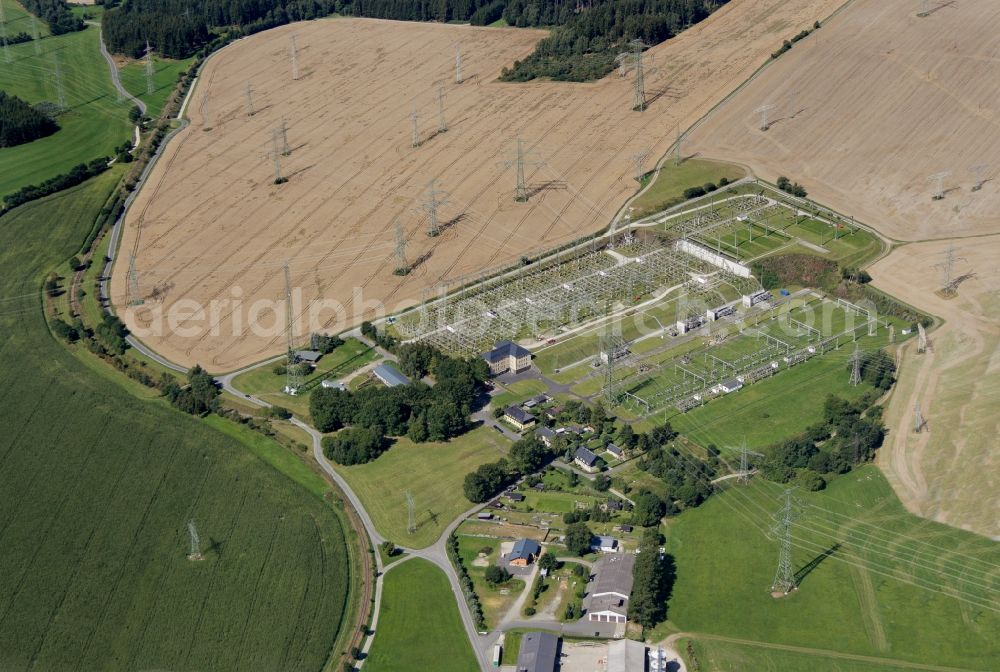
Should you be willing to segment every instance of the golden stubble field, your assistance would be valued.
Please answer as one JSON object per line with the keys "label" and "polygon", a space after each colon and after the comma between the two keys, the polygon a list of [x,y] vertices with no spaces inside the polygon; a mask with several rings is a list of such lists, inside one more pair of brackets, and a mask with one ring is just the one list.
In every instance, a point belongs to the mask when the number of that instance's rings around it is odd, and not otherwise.
{"label": "golden stubble field", "polygon": [[[382,303],[389,311],[422,298],[425,289],[603,229],[634,190],[632,154],[648,148],[655,160],[673,143],[676,125],[690,124],[747,77],[783,39],[836,9],[842,0],[746,0],[728,5],[708,20],[651,51],[657,70],[648,77],[649,111],[630,112],[632,81],[614,75],[592,84],[541,82],[506,84],[495,81],[502,67],[530,53],[543,32],[355,19],[333,19],[286,26],[239,41],[209,59],[186,111],[192,124],[171,141],[129,213],[111,297],[127,323],[147,344],[178,364],[200,363],[214,371],[232,370],[284,350],[284,336],[274,312],[283,313],[284,263],[288,263],[299,335],[313,328],[342,329],[375,314]],[[447,223],[441,236],[430,238],[419,210],[422,194],[431,178],[449,195],[440,216]],[[504,166],[519,135],[537,164],[527,166],[530,202],[514,203],[514,170]],[[291,153],[280,160],[287,184],[272,185],[271,133],[285,119]],[[404,278],[393,275],[396,221],[403,227],[413,272]],[[132,310],[126,305],[128,251],[135,253],[135,280],[145,304]],[[436,91],[443,86],[448,132],[438,134]],[[454,44],[461,43],[464,83],[454,83]],[[410,113],[418,112],[421,146],[412,149]],[[294,81],[288,53],[295,34],[300,76]],[[247,117],[246,85],[251,87],[255,115]],[[309,312],[332,300],[344,307],[330,306],[308,321]]]}
{"label": "golden stubble field", "polygon": [[[900,377],[886,412],[886,422],[892,429],[878,459],[897,493],[910,510],[930,518],[1000,539],[1000,453],[998,449],[1000,393],[1000,235],[983,237],[909,244],[898,249],[870,269],[878,288],[943,318],[944,325],[930,333],[931,351],[920,355],[913,340],[902,349]],[[943,283],[942,270],[936,267],[953,244],[957,258],[954,275],[975,274],[960,285],[957,298],[945,299],[936,293]],[[926,422],[925,431],[913,432],[916,404]]]}
{"label": "golden stubble field", "polygon": [[[774,180],[781,174],[804,184],[812,197],[901,241],[1000,232],[1000,98],[997,85],[1000,69],[1000,4],[992,0],[964,0],[955,3],[929,2],[930,7],[942,6],[927,17],[917,18],[918,1],[857,0],[826,25],[795,46],[744,89],[714,112],[691,136],[689,148],[709,156],[747,164],[762,178]],[[931,200],[936,183],[928,177],[948,170],[952,174],[944,180],[945,200]],[[991,163],[984,173],[990,179],[980,192],[970,191],[976,179],[971,167]],[[761,132],[758,108],[769,104],[770,129]]]}
{"label": "golden stubble field", "polygon": [[[811,197],[870,225],[893,239],[918,242],[899,247],[869,269],[877,287],[944,320],[943,326],[932,333],[933,352],[918,355],[914,343],[902,349],[900,380],[885,413],[891,431],[879,460],[905,505],[918,514],[994,537],[1000,537],[996,511],[1000,508],[997,405],[1000,401],[1000,203],[1000,98],[997,87],[1000,76],[1000,4],[987,0],[930,3],[931,15],[917,18],[918,2],[856,0],[816,33],[801,42],[709,116],[691,135],[688,150],[749,165],[759,176],[773,180],[783,174],[806,185]],[[961,285],[958,297],[947,301],[934,293],[944,283],[939,265],[950,243],[961,257],[954,274],[976,273]],[[945,199],[934,202],[929,176],[948,170]],[[990,163],[982,190],[973,193],[974,175],[970,167]],[[927,420],[927,432],[912,431],[916,403]],[[770,129],[761,132],[758,108],[769,104]]]}

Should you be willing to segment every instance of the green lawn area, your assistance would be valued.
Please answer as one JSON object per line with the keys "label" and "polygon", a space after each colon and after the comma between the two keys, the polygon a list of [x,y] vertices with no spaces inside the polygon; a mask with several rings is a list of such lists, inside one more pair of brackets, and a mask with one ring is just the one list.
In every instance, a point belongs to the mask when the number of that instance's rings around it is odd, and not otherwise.
{"label": "green lawn area", "polygon": [[342,345],[320,359],[312,374],[305,379],[306,392],[293,396],[284,393],[286,378],[285,374],[274,374],[275,366],[284,365],[284,360],[258,367],[236,377],[233,382],[236,388],[273,404],[285,407],[301,418],[307,418],[309,413],[309,402],[311,391],[320,386],[322,380],[329,378],[336,380],[345,376],[378,358],[377,352],[356,339],[348,338]]}
{"label": "green lawn area", "polygon": [[[676,558],[677,576],[668,610],[672,626],[685,632],[709,634],[975,670],[995,669],[1000,656],[1000,608],[999,543],[908,514],[903,508],[879,470],[869,464],[835,480],[824,492],[795,492],[802,505],[801,516],[793,526],[793,569],[800,572],[839,542],[838,547],[799,580],[799,590],[778,600],[769,594],[777,559],[777,544],[767,535],[779,506],[780,485],[756,478],[750,486],[732,487],[671,522],[667,534],[667,550]],[[807,669],[747,665],[728,669]],[[822,669],[840,669],[828,662]]]}
{"label": "green lawn area", "polygon": [[434,670],[438,672],[467,672],[477,669],[478,664],[466,635],[450,585],[442,572],[429,562],[419,558],[413,558],[393,567],[384,577],[382,606],[374,642],[363,667],[370,672],[408,672],[414,670]]}
{"label": "green lawn area", "polygon": [[155,119],[159,116],[170,94],[176,86],[179,78],[179,74],[185,71],[193,61],[193,57],[181,60],[165,59],[153,56],[154,73],[153,80],[154,86],[152,94],[148,94],[145,73],[145,61],[132,61],[120,69],[120,79],[126,90],[147,104],[147,116]]}
{"label": "green lawn area", "polygon": [[[136,386],[91,356],[89,366],[50,335],[42,312],[41,285],[47,271],[66,268],[66,260],[78,251],[112,185],[97,178],[78,187],[16,209],[0,217],[0,334],[0,426],[5,429],[1,437],[0,510],[5,512],[0,538],[0,643],[5,669],[87,669],[114,670],[199,668],[216,670],[273,669],[324,669],[350,608],[351,585],[356,585],[340,514],[318,495],[318,482],[257,437],[248,445],[195,418],[170,409],[162,400],[145,401],[128,393]],[[196,521],[204,561],[188,562],[187,521]]]}
{"label": "green lawn area", "polygon": [[877,662],[866,659],[859,660],[817,651],[812,652],[783,650],[767,643],[752,644],[701,638],[693,641],[694,653],[702,669],[720,672],[742,672],[746,670],[757,670],[771,672],[905,672],[914,668],[909,665]]}
{"label": "green lawn area", "polygon": [[537,380],[521,380],[505,386],[505,390],[492,398],[491,402],[492,408],[505,408],[512,404],[519,404],[528,399],[541,393],[546,392],[547,388],[544,382]]}
{"label": "green lawn area", "polygon": [[[435,542],[450,522],[473,505],[464,496],[462,487],[465,476],[483,463],[495,461],[506,454],[510,442],[491,428],[482,427],[445,443],[414,444],[403,436],[389,450],[370,463],[354,466],[335,466],[360,498],[380,532],[397,544],[412,548],[423,548]],[[408,489],[415,502],[416,533],[407,534],[408,515],[405,493]]]}
{"label": "green lawn area", "polygon": [[486,567],[474,564],[479,558],[480,551],[490,550],[484,559],[491,565],[497,564],[500,556],[500,540],[474,536],[458,535],[459,553],[465,568],[473,582],[476,593],[480,600],[488,628],[495,628],[513,603],[524,590],[525,584],[521,579],[513,578],[505,584],[495,587],[486,582],[485,577]]}
{"label": "green lawn area", "polygon": [[822,419],[823,401],[829,393],[848,399],[855,399],[872,388],[868,385],[850,386],[848,362],[853,350],[847,347],[815,358],[733,393],[713,400],[684,414],[671,410],[669,420],[673,427],[700,445],[714,443],[722,449],[739,446],[744,438],[751,449],[758,450],[780,440],[794,435]]}
{"label": "green lawn area", "polygon": [[747,173],[742,167],[727,163],[702,159],[687,159],[679,166],[674,165],[672,159],[666,162],[652,186],[632,204],[635,210],[632,216],[636,219],[658,212],[684,201],[683,193],[686,188],[703,185],[709,182],[717,184],[724,177],[732,181],[743,178]]}
{"label": "green lawn area", "polygon": [[[40,41],[41,54],[36,56],[32,42],[7,47],[13,62],[0,68],[0,89],[34,104],[44,101],[56,103],[58,99],[54,67],[58,60],[68,111],[58,117],[59,131],[52,135],[26,144],[0,150],[0,198],[28,184],[37,184],[58,174],[66,173],[75,165],[103,156],[112,156],[114,147],[132,138],[132,127],[127,118],[128,102],[118,102],[106,62],[99,52],[98,28],[89,25],[85,30],[59,36],[48,36]],[[23,11],[13,0],[2,0],[9,19],[8,30],[31,32],[30,24]]]}

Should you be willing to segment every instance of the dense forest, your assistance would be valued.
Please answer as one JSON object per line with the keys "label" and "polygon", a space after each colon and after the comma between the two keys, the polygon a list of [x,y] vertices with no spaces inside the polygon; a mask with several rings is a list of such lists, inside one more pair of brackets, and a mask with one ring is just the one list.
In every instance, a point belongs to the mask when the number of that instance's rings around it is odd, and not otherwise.
{"label": "dense forest", "polygon": [[103,18],[105,38],[113,52],[140,57],[148,40],[156,52],[169,57],[186,57],[211,44],[215,34],[227,32],[230,39],[294,21],[311,19],[335,13],[354,16],[416,21],[459,22],[487,25],[502,19],[511,26],[552,28],[552,32],[529,57],[505,69],[502,78],[509,81],[525,81],[539,77],[581,82],[604,76],[615,67],[615,59],[630,40],[638,38],[654,46],[704,18],[727,0],[218,0],[204,0],[193,5],[189,0],[128,0],[120,7],[111,7],[112,0],[104,0],[108,9]]}
{"label": "dense forest", "polygon": [[30,12],[45,21],[48,25],[52,34],[57,35],[82,30],[86,27],[82,19],[72,14],[65,0],[20,0],[21,4]]}
{"label": "dense forest", "polygon": [[58,130],[58,125],[49,117],[19,98],[0,90],[0,148],[13,146],[26,143],[51,134]]}

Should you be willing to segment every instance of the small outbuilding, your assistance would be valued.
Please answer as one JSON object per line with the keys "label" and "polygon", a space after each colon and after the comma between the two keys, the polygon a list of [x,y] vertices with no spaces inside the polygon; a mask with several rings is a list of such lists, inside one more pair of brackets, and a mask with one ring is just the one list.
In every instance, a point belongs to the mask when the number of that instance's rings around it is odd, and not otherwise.
{"label": "small outbuilding", "polygon": [[302,350],[296,352],[295,355],[298,361],[313,364],[317,363],[322,358],[322,352],[311,350]]}
{"label": "small outbuilding", "polygon": [[544,444],[547,447],[551,448],[553,441],[557,433],[550,428],[542,426],[536,429],[535,434]]}
{"label": "small outbuilding", "polygon": [[381,382],[388,387],[393,387],[407,385],[411,383],[410,379],[398,370],[395,366],[387,362],[385,362],[375,367],[372,374]]}
{"label": "small outbuilding", "polygon": [[516,666],[516,672],[556,672],[558,659],[560,639],[555,635],[545,632],[532,631],[524,634],[522,638]]}

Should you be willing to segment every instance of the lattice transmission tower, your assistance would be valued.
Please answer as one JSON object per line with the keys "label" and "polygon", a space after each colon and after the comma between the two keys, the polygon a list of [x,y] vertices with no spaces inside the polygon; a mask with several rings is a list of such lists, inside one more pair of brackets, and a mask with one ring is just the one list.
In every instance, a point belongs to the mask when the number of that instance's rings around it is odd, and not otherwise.
{"label": "lattice transmission tower", "polygon": [[405,495],[407,507],[408,520],[407,525],[407,533],[412,534],[416,532],[415,511],[415,505],[411,490],[406,490]]}
{"label": "lattice transmission tower", "polygon": [[302,385],[303,381],[295,349],[295,320],[291,286],[289,265],[286,261],[283,267],[285,290],[285,307],[287,356],[286,363],[286,380],[285,393],[293,396],[297,394]]}
{"label": "lattice transmission tower", "polygon": [[771,588],[772,593],[780,592],[785,595],[795,590],[797,586],[792,562],[793,524],[801,515],[801,505],[793,496],[793,489],[785,489],[782,495],[784,502],[783,507],[774,515],[775,523],[771,531],[779,541],[779,550],[777,568]]}
{"label": "lattice transmission tower", "polygon": [[851,366],[850,384],[853,386],[858,386],[861,382],[861,363],[862,361],[860,351],[856,343],[855,348],[850,360]]}
{"label": "lattice transmission tower", "polygon": [[187,529],[189,536],[189,554],[187,555],[187,559],[193,561],[203,560],[203,556],[200,550],[200,539],[194,521],[192,520],[187,523]]}
{"label": "lattice transmission tower", "polygon": [[633,101],[632,110],[640,112],[645,111],[647,104],[646,100],[645,81],[647,72],[651,70],[651,66],[647,65],[644,50],[650,46],[636,38],[629,43],[630,50],[619,55],[616,60],[619,66],[619,71],[624,74],[630,71],[635,72],[633,95]]}
{"label": "lattice transmission tower", "polygon": [[525,149],[525,141],[519,137],[514,138],[514,154],[513,158],[502,163],[505,168],[515,167],[516,173],[515,202],[526,202],[529,198],[527,184],[525,166],[530,165],[539,166],[544,165],[544,161],[531,160],[529,151]]}
{"label": "lattice transmission tower", "polygon": [[441,206],[449,202],[443,198],[448,195],[436,188],[437,180],[433,178],[427,186],[423,203],[421,205],[421,210],[426,214],[428,227],[427,234],[430,237],[437,237],[441,231],[438,213]]}
{"label": "lattice transmission tower", "polygon": [[127,288],[127,297],[126,304],[129,306],[136,306],[143,305],[144,301],[140,296],[138,280],[138,276],[136,268],[136,258],[134,254],[130,254],[129,259],[128,279]]}
{"label": "lattice transmission tower", "polygon": [[147,39],[145,50],[145,66],[144,66],[146,85],[146,89],[147,95],[151,95],[154,91],[154,67],[152,59],[152,55],[153,51],[148,40]]}
{"label": "lattice transmission tower", "polygon": [[404,276],[409,274],[410,270],[405,251],[408,243],[401,223],[398,219],[395,224],[395,252],[396,266],[394,270],[394,275]]}

